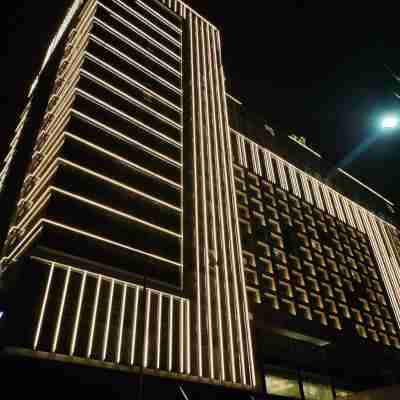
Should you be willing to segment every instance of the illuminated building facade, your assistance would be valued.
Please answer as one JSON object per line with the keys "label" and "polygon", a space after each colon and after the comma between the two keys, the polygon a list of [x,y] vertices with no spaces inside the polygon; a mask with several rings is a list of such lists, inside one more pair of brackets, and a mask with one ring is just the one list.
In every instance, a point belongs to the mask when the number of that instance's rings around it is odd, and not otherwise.
{"label": "illuminated building facade", "polygon": [[[2,240],[1,276],[4,306],[2,313],[4,355],[17,363],[28,358],[71,368],[84,365],[119,372],[125,377],[144,375],[157,383],[147,390],[169,388],[171,395],[191,398],[200,392],[237,397],[277,395],[308,399],[326,399],[387,381],[387,376],[375,376],[376,370],[383,369],[396,381],[397,350],[400,346],[399,233],[396,227],[350,200],[348,194],[303,171],[302,158],[310,159],[315,171],[323,175],[323,160],[286,138],[273,137],[244,115],[240,102],[227,94],[222,59],[220,30],[180,1],[136,0],[75,1],[52,44],[30,93],[28,105],[21,117],[1,174]],[[372,368],[357,368],[349,380],[343,372],[350,365],[348,347],[361,354],[367,349],[376,365]],[[339,170],[352,189],[368,190]],[[387,201],[374,193],[370,195],[382,205]]]}

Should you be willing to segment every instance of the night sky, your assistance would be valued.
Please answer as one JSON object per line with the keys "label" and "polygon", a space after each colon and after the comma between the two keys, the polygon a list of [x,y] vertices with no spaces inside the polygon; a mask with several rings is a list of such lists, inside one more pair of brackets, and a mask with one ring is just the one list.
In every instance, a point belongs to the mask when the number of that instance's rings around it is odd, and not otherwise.
{"label": "night sky", "polygon": [[[225,69],[230,93],[241,100],[248,110],[260,114],[279,133],[306,136],[307,144],[336,164],[361,143],[375,135],[381,135],[367,150],[347,167],[348,171],[394,201],[400,204],[400,130],[391,134],[380,133],[377,123],[379,116],[388,111],[400,111],[400,101],[395,98],[396,83],[385,67],[385,63],[400,75],[400,50],[399,19],[396,7],[386,2],[344,2],[260,1],[190,0],[189,4],[217,25],[221,30],[223,37]],[[1,46],[1,131],[0,154],[4,154],[5,147],[25,103],[25,97],[34,75],[39,67],[50,39],[60,22],[69,1],[61,0],[53,1],[10,0],[0,14]],[[400,82],[397,87],[400,94]]]}

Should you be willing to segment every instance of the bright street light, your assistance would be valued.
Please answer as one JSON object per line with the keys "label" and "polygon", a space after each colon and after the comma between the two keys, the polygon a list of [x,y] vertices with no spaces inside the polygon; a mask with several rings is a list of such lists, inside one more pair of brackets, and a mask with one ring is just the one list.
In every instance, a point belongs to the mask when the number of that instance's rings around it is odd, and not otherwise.
{"label": "bright street light", "polygon": [[395,116],[391,115],[387,115],[389,116],[386,116],[382,119],[381,126],[384,129],[392,129],[396,128],[399,124],[399,119]]}

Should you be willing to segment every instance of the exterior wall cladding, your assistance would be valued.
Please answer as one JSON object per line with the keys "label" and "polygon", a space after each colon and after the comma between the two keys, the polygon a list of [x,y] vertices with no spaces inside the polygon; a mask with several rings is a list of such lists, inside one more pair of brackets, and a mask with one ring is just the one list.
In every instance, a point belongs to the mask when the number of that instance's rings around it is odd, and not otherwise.
{"label": "exterior wall cladding", "polygon": [[[355,389],[386,382],[379,370],[390,371],[391,380],[397,380],[400,342],[400,236],[397,228],[302,169],[293,154],[297,151],[310,160],[317,157],[284,138],[296,150],[280,156],[278,138],[241,128],[242,105],[226,93],[221,51],[220,31],[181,1],[154,1],[90,0],[75,3],[50,49],[10,147],[1,176],[2,203],[7,223],[1,263],[2,289],[7,293],[4,314],[4,352],[137,372],[143,368],[144,373],[245,391],[248,395],[261,395],[269,388],[274,392],[293,371],[300,387],[297,398],[331,398],[339,395],[340,384]],[[330,378],[328,397],[309,397],[307,390],[308,373]],[[363,191],[358,183],[350,182],[353,189]],[[268,385],[268,372],[277,379]],[[365,365],[365,353],[373,362]],[[42,90],[46,79],[49,89]]]}

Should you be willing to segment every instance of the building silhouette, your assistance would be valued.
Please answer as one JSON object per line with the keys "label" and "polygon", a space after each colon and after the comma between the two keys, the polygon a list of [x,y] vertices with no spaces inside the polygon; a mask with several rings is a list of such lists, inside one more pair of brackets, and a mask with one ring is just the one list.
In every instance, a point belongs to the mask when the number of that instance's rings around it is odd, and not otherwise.
{"label": "building silhouette", "polygon": [[261,118],[249,114],[241,102],[226,92],[220,30],[181,1],[135,0],[74,1],[50,47],[32,87],[1,172],[1,305],[2,359],[10,374],[25,369],[32,383],[18,389],[37,390],[31,385],[44,374],[67,391],[84,384],[89,393],[131,396],[144,383],[144,397],[189,398],[209,397],[331,399],[381,385],[398,382],[400,302],[399,282],[400,238],[393,204],[343,171],[337,170],[304,144],[274,132]]}

